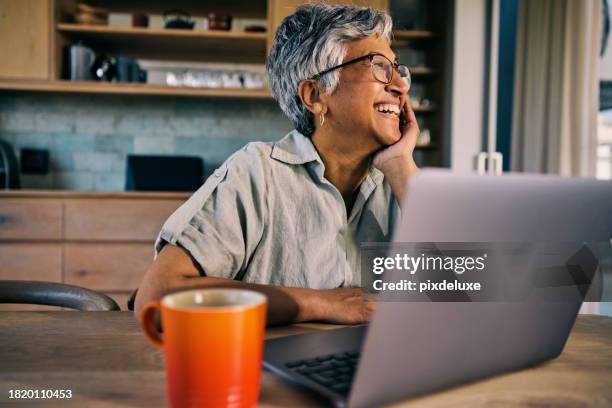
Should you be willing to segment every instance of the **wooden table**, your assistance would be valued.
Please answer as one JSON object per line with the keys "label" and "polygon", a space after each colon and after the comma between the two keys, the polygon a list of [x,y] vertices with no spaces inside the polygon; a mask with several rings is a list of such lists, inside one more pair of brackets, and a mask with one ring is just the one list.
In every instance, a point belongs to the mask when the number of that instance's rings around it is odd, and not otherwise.
{"label": "wooden table", "polygon": [[[167,407],[162,353],[148,343],[131,312],[0,312],[0,406],[12,401],[8,399],[8,389],[71,389],[74,397],[69,400],[31,400],[15,406],[99,407]],[[539,366],[429,395],[395,406],[416,405],[420,407],[473,406],[494,407],[519,406],[612,407],[612,318],[597,316],[579,316],[566,347],[560,358]],[[264,371],[260,399],[260,407],[289,407],[319,406],[319,402],[308,394]],[[301,324],[267,330],[267,338],[334,328],[330,325]]]}

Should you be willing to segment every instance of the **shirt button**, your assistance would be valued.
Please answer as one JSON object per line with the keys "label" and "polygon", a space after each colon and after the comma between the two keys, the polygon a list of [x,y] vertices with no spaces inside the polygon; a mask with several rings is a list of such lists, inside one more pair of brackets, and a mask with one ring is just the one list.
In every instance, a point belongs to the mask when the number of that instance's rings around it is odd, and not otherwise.
{"label": "shirt button", "polygon": [[222,170],[219,168],[218,168],[214,171],[214,175],[217,177],[220,177],[222,174]]}

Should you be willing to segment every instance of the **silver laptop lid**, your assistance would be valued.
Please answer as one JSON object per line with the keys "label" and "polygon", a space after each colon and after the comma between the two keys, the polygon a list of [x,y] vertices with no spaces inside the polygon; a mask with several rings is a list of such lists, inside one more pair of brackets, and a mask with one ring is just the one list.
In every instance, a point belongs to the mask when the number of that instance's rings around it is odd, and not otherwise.
{"label": "silver laptop lid", "polygon": [[[502,372],[521,368],[556,356],[561,352],[581,302],[537,303],[520,303],[488,302],[468,303],[384,302],[379,304],[369,328],[349,400],[349,406],[366,407],[422,394]],[[395,231],[394,242],[556,242],[608,241],[612,235],[612,182],[533,175],[480,176],[469,174],[460,175],[440,170],[425,170],[411,180],[400,221]]]}

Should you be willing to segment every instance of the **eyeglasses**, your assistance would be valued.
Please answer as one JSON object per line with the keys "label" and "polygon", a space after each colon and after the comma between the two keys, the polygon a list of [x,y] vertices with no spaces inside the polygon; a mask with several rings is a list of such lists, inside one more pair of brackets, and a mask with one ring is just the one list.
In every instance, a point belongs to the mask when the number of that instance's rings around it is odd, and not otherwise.
{"label": "eyeglasses", "polygon": [[369,60],[373,75],[376,80],[384,84],[389,84],[393,78],[393,71],[395,70],[404,81],[409,89],[411,82],[411,77],[409,69],[406,65],[394,63],[381,53],[371,53],[348,61],[318,73],[310,78],[315,80],[328,73],[340,68],[365,60]]}

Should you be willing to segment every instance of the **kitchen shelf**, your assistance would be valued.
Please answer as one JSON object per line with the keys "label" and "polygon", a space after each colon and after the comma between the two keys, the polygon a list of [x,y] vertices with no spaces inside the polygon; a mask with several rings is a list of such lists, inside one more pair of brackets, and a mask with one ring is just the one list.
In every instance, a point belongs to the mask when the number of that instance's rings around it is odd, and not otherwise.
{"label": "kitchen shelf", "polygon": [[233,17],[252,18],[266,19],[267,0],[226,0],[220,1],[184,0],[173,0],[170,2],[167,0],[89,0],[85,2],[92,6],[105,8],[112,12],[132,13],[135,9],[142,13],[151,14],[162,14],[167,10],[172,8],[190,11],[191,16],[204,16],[211,12],[222,14],[229,14]]}
{"label": "kitchen shelf", "polygon": [[188,96],[201,97],[212,97],[246,99],[272,99],[271,92],[267,89],[249,89],[241,88],[237,89],[223,88],[206,88],[172,87],[161,85],[129,83],[82,81],[69,81],[65,80],[47,81],[6,81],[2,80],[0,83],[0,89],[22,91],[53,92],[78,93],[103,94],[146,95]]}
{"label": "kitchen shelf", "polygon": [[438,74],[439,71],[437,69],[426,67],[409,67],[410,72],[411,76],[430,76]]}
{"label": "kitchen shelf", "polygon": [[392,47],[397,48],[401,48],[410,46],[416,48],[428,47],[430,43],[439,37],[439,34],[431,31],[417,30],[395,30],[392,34]]}
{"label": "kitchen shelf", "polygon": [[429,143],[431,144],[425,144],[419,145],[418,143],[415,147],[416,149],[425,150],[436,150],[439,148],[438,145]]}
{"label": "kitchen shelf", "polygon": [[[7,80],[0,80],[0,90],[32,91],[41,92],[91,93],[114,94],[155,95],[183,96],[218,97],[273,99],[269,89],[223,88],[174,87],[162,85],[135,83],[103,82],[91,81],[71,81],[67,80],[45,81]],[[413,107],[414,113],[431,113],[437,111],[437,107]]]}
{"label": "kitchen shelf", "polygon": [[58,32],[73,41],[82,41],[97,51],[112,54],[124,54],[139,58],[184,60],[218,62],[251,63],[265,63],[267,32],[243,32],[204,30],[193,30],[119,27],[65,23],[59,23],[56,27]]}
{"label": "kitchen shelf", "polygon": [[437,111],[437,108],[435,107],[413,107],[413,111],[416,113],[431,113]]}
{"label": "kitchen shelf", "polygon": [[393,30],[392,36],[394,40],[403,40],[426,39],[432,39],[438,37],[437,33],[431,31],[419,30]]}

